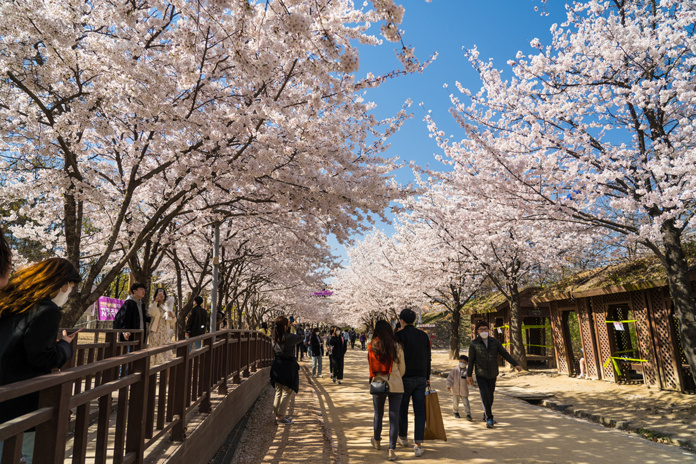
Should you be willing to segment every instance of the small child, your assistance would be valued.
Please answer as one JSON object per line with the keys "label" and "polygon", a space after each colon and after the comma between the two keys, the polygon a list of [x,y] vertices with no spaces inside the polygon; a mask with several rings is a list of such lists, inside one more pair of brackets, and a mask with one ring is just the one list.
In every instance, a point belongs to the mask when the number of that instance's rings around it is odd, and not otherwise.
{"label": "small child", "polygon": [[468,396],[469,395],[466,372],[467,374],[468,357],[462,354],[459,358],[459,365],[452,370],[447,379],[447,389],[451,391],[453,402],[453,410],[455,418],[460,418],[459,409],[459,403],[461,399],[463,405],[467,420],[472,421],[469,401]]}

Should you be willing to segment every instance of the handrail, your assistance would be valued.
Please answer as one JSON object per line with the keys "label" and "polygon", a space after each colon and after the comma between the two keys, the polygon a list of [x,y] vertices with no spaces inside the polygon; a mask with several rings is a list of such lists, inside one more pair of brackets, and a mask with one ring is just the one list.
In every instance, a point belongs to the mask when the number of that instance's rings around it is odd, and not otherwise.
{"label": "handrail", "polygon": [[[196,408],[202,413],[212,412],[211,395],[217,387],[217,394],[227,394],[227,382],[239,383],[259,368],[269,366],[272,359],[271,339],[260,332],[236,330],[223,330],[180,341],[162,347],[143,349],[120,355],[120,350],[134,342],[118,342],[119,330],[87,329],[108,340],[101,355],[87,350],[96,350],[95,343],[77,344],[78,352],[83,344],[82,364],[50,374],[0,387],[0,402],[39,392],[39,409],[0,425],[0,441],[4,441],[2,464],[14,462],[19,455],[24,432],[36,426],[34,464],[64,462],[67,448],[72,448],[72,462],[77,463],[90,459],[97,463],[143,462],[146,450],[168,431],[173,441],[185,441],[187,413]],[[152,365],[153,356],[172,350],[176,353],[171,360],[159,365]],[[87,452],[88,435],[96,434],[96,451]],[[68,427],[72,417],[74,424],[74,438],[68,446]],[[190,350],[196,341],[202,341],[201,349]]]}

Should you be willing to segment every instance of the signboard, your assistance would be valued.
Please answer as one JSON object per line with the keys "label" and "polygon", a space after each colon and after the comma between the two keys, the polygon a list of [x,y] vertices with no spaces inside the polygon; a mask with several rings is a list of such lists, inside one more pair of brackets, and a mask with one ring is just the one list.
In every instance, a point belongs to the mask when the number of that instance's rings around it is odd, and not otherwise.
{"label": "signboard", "polygon": [[313,292],[313,296],[324,297],[332,296],[333,292],[332,291],[324,290],[323,291],[317,292]]}
{"label": "signboard", "polygon": [[105,297],[100,297],[97,302],[97,315],[99,321],[113,321],[116,314],[125,301],[123,300]]}

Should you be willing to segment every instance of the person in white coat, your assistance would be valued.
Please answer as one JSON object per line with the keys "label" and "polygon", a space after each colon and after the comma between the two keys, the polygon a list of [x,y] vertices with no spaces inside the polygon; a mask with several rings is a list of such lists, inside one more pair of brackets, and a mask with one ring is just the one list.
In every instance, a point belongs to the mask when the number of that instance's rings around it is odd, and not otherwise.
{"label": "person in white coat", "polygon": [[451,391],[453,403],[453,413],[456,418],[460,418],[459,409],[459,402],[463,404],[467,420],[472,421],[470,406],[468,396],[469,394],[467,380],[467,373],[468,357],[462,354],[459,358],[459,364],[450,373],[447,379],[447,389]]}

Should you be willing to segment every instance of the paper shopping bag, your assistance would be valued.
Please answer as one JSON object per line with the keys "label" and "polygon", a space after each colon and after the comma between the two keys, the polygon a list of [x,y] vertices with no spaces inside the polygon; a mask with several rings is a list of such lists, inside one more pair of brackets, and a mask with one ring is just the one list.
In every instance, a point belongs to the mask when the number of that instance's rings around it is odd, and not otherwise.
{"label": "paper shopping bag", "polygon": [[426,417],[424,439],[427,440],[442,440],[447,441],[446,433],[445,431],[437,392],[433,389],[426,393],[425,406]]}

